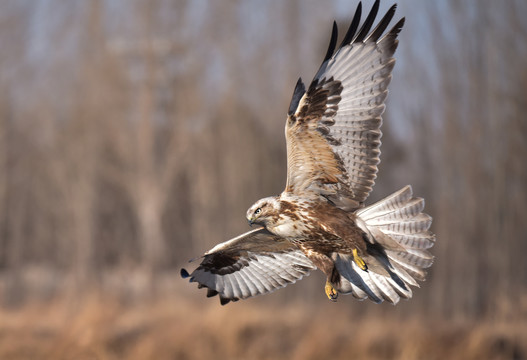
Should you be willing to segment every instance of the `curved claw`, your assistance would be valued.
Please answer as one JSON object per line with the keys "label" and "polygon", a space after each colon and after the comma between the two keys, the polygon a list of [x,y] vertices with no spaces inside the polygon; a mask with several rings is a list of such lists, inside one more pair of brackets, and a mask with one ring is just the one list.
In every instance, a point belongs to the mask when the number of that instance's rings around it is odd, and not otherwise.
{"label": "curved claw", "polygon": [[325,285],[325,292],[329,300],[336,302],[338,297],[338,293],[337,291],[328,280]]}
{"label": "curved claw", "polygon": [[368,270],[368,268],[365,262],[358,254],[357,249],[353,249],[352,251],[354,260],[361,270],[366,271]]}

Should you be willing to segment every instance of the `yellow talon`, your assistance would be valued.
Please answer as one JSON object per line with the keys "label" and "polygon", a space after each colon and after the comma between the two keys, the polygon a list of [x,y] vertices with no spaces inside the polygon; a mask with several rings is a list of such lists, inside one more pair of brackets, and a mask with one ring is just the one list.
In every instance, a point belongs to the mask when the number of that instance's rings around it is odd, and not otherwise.
{"label": "yellow talon", "polygon": [[332,285],[329,281],[326,281],[325,288],[325,292],[328,298],[332,301],[336,301],[338,296],[338,292],[337,291]]}
{"label": "yellow talon", "polygon": [[368,269],[366,264],[362,258],[358,255],[357,249],[353,249],[352,252],[354,259],[355,263],[358,265],[361,270],[366,271]]}

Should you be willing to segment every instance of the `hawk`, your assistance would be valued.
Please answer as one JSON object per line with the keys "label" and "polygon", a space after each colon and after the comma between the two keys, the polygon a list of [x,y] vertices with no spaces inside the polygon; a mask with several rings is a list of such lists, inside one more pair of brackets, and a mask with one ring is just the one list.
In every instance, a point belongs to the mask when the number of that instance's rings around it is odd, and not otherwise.
{"label": "hawk", "polygon": [[287,181],[285,189],[280,195],[261,199],[249,208],[246,215],[250,225],[260,225],[255,229],[216,246],[204,254],[201,262],[192,273],[181,268],[181,276],[206,288],[208,297],[219,295],[221,304],[271,292],[296,281],[318,268],[326,275],[325,294],[335,302],[339,294],[351,294],[360,300],[368,298],[378,304],[384,300],[394,304],[412,297],[412,287],[425,279],[425,269],[432,265],[433,257],[427,250],[434,245],[435,236],[429,229],[433,218],[423,212],[425,199],[413,197],[410,185],[367,207],[365,202],[373,187],[379,162],[382,115],[395,60],[393,56],[398,44],[397,36],[404,24],[404,17],[385,33],[395,13],[395,3],[371,31],[379,6],[378,0],[360,27],[362,7],[359,3],[351,24],[340,45],[336,50],[338,28],[334,22],[329,47],[319,70],[308,87],[299,79],[296,85],[287,115],[285,134],[287,146]]}

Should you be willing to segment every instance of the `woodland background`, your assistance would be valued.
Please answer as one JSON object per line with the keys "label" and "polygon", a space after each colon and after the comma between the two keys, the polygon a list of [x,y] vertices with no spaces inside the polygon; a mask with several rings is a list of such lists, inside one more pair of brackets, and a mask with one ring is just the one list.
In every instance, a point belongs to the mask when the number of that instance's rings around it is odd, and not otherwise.
{"label": "woodland background", "polygon": [[[437,1],[401,0],[395,19],[406,16],[384,118],[382,160],[371,202],[412,183],[415,194],[426,198],[426,212],[433,216],[437,243],[432,250],[436,258],[428,279],[407,303],[379,306],[342,296],[335,305],[325,299],[322,274],[313,274],[301,282],[273,294],[224,307],[179,277],[179,268],[214,245],[247,230],[245,211],[258,198],[282,192],[286,180],[286,153],[283,132],[286,111],[297,77],[309,81],[319,66],[326,49],[333,19],[344,33],[354,13],[357,1],[238,1],[100,0],[63,2],[56,0],[4,0],[0,1],[0,343],[0,358],[173,359],[218,357],[233,358],[421,358],[527,358],[527,65],[527,1]],[[383,0],[380,14],[392,4]],[[368,12],[373,2],[366,0],[363,9]]]}

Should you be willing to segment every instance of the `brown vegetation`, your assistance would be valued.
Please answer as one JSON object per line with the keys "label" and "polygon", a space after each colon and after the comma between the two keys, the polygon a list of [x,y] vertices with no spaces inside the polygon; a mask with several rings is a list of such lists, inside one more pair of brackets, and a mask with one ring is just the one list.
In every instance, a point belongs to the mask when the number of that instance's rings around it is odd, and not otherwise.
{"label": "brown vegetation", "polygon": [[[433,317],[427,318],[411,316],[403,318],[392,315],[360,316],[357,303],[337,307],[329,302],[318,305],[280,305],[252,300],[220,308],[216,301],[192,301],[188,298],[168,297],[157,301],[125,306],[114,299],[92,295],[82,300],[62,300],[49,303],[26,306],[23,311],[0,312],[0,359],[97,359],[276,359],[418,359],[523,359],[527,357],[527,323],[516,316],[507,320],[447,321]],[[527,316],[527,306],[521,309],[521,316]]]}

